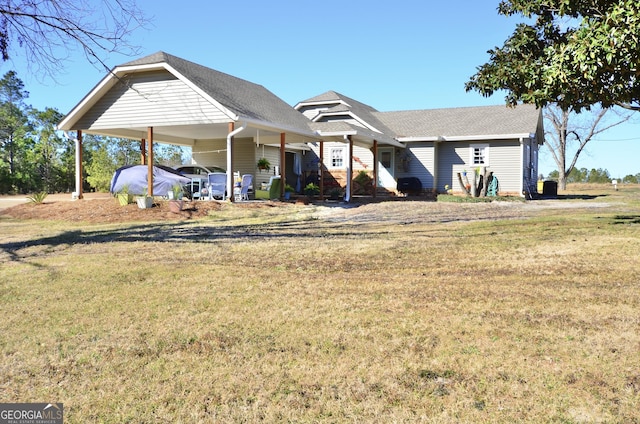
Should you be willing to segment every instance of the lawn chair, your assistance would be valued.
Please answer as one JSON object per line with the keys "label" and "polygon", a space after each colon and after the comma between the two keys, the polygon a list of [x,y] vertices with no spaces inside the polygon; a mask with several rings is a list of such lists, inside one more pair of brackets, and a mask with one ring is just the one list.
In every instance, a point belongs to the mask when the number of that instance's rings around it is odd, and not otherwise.
{"label": "lawn chair", "polygon": [[208,180],[209,200],[218,199],[225,200],[226,188],[226,173],[208,173]]}
{"label": "lawn chair", "polygon": [[252,174],[242,174],[241,184],[239,188],[238,187],[234,188],[234,201],[240,201],[249,200],[249,189],[252,184],[253,178]]}

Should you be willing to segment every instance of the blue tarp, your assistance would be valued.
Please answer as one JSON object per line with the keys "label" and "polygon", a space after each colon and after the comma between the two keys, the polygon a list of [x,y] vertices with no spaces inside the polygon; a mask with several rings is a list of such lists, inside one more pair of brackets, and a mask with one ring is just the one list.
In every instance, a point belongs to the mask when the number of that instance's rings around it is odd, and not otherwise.
{"label": "blue tarp", "polygon": [[[143,195],[147,193],[147,181],[148,165],[129,165],[117,169],[112,178],[110,188],[110,192],[114,194],[122,191],[126,185],[129,193],[133,195]],[[176,185],[184,186],[192,181],[190,179],[180,175],[177,171],[169,167],[157,165],[153,167],[153,193],[157,196],[165,196],[172,191],[172,187]]]}

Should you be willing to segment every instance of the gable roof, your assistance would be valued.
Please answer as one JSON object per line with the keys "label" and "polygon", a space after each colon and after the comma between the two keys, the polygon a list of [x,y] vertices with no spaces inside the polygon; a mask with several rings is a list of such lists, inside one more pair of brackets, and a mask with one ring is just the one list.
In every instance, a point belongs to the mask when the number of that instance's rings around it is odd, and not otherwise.
{"label": "gable roof", "polygon": [[494,106],[467,107],[425,110],[382,112],[373,114],[395,132],[397,139],[439,137],[450,140],[455,139],[481,137],[487,138],[494,136],[501,138],[516,136],[527,136],[532,133],[536,133],[541,117],[541,111],[533,105],[522,104],[512,109],[504,105]]}
{"label": "gable roof", "polygon": [[326,105],[329,107],[320,111],[317,116],[310,118],[314,121],[318,122],[332,115],[343,114],[349,113],[354,119],[373,132],[383,133],[392,138],[394,135],[393,131],[377,118],[375,114],[377,110],[370,106],[339,93],[334,91],[328,91],[322,94],[298,103],[294,108],[300,110],[306,106],[321,105]]}
{"label": "gable roof", "polygon": [[237,115],[238,120],[255,120],[281,124],[304,131],[309,131],[308,120],[292,109],[290,105],[285,102],[263,86],[160,51],[156,53],[121,65],[123,67],[146,65],[160,63],[165,63],[178,72],[212,98]]}
{"label": "gable roof", "polygon": [[334,91],[329,91],[301,102],[294,107],[299,110],[308,107],[325,105],[326,109],[320,110],[315,121],[319,121],[332,115],[345,114],[350,111],[353,118],[361,122],[373,131],[379,131],[400,141],[437,140],[453,140],[526,137],[538,132],[538,127],[541,120],[541,112],[533,105],[520,105],[512,109],[504,105],[432,109],[403,111],[381,112],[372,107]]}
{"label": "gable roof", "polygon": [[128,74],[153,70],[166,70],[198,92],[222,110],[228,118],[228,122],[237,122],[244,121],[255,126],[284,132],[289,131],[294,133],[314,137],[313,132],[309,126],[309,120],[263,86],[212,69],[163,52],[159,52],[116,66],[80,103],[62,120],[58,127],[63,130],[76,129],[72,126],[104,95],[119,81]]}

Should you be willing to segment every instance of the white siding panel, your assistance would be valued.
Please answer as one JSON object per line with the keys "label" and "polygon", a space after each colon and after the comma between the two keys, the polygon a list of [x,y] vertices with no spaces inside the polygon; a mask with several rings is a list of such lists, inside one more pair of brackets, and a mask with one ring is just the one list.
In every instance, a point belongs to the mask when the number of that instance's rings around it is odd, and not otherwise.
{"label": "white siding panel", "polygon": [[180,125],[227,122],[228,118],[222,111],[188,86],[167,72],[150,72],[142,74],[134,74],[125,84],[121,83],[117,84],[92,107],[77,124],[78,128],[91,129],[99,129],[119,127],[138,127],[172,125]]}
{"label": "white siding panel", "polygon": [[469,171],[471,170],[467,164],[468,160],[469,143],[452,143],[447,142],[439,144],[438,155],[439,162],[438,167],[438,187],[435,188],[439,191],[444,191],[444,186],[449,185],[453,191],[462,191],[457,179],[457,173],[465,170]]}
{"label": "white siding panel", "polygon": [[521,184],[522,166],[520,163],[520,151],[521,147],[519,141],[515,141],[499,142],[490,142],[490,165],[489,169],[498,180],[500,192],[516,193],[520,193],[521,189]]}
{"label": "white siding panel", "polygon": [[[434,188],[435,156],[435,146],[433,142],[410,143],[405,150],[400,150],[399,155],[396,156],[396,175],[398,178],[407,177],[417,177],[421,181],[423,189],[430,189]],[[406,172],[399,157],[406,154],[410,159],[408,168]]]}

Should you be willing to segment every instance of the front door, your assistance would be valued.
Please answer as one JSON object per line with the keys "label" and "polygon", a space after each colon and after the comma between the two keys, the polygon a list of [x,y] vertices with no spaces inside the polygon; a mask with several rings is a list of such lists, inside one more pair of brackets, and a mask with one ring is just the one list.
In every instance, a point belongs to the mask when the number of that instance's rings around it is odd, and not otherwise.
{"label": "front door", "polygon": [[396,182],[394,176],[394,148],[386,148],[379,148],[378,151],[379,168],[378,183],[379,186],[389,189],[396,189]]}

